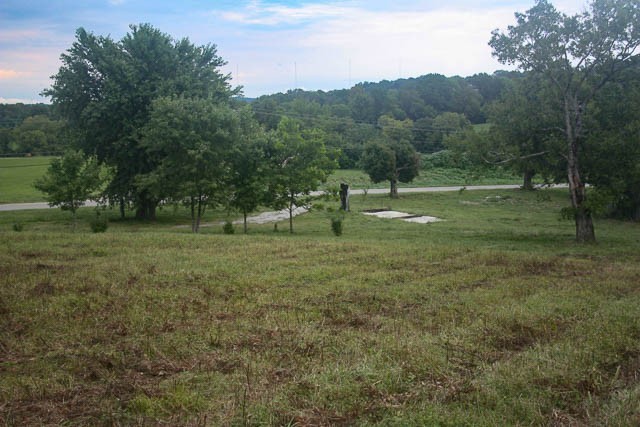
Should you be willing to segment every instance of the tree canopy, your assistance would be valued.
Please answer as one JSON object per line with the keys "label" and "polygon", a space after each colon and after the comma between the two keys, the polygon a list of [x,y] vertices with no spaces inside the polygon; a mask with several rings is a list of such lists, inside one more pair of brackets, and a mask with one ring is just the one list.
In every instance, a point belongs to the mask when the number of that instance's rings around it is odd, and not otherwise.
{"label": "tree canopy", "polygon": [[591,212],[587,199],[585,182],[580,164],[581,153],[587,132],[584,125],[584,115],[590,103],[602,88],[625,68],[632,64],[631,60],[640,44],[640,4],[636,1],[592,0],[589,11],[569,17],[558,11],[546,0],[537,0],[536,5],[525,13],[516,13],[517,24],[507,28],[506,32],[495,30],[489,43],[499,62],[518,65],[521,69],[541,76],[549,82],[555,101],[561,105],[562,129],[566,143],[567,176],[576,226],[576,239],[580,242],[595,241],[595,236]]}
{"label": "tree canopy", "polygon": [[153,219],[159,199],[146,189],[136,184],[138,176],[151,173],[157,166],[141,144],[142,129],[149,122],[153,101],[161,97],[179,96],[212,100],[218,103],[226,103],[236,91],[229,86],[229,76],[222,74],[219,69],[225,63],[217,54],[216,45],[195,46],[187,39],[175,40],[148,24],[130,26],[131,31],[118,42],[104,36],[97,36],[81,28],[76,31],[76,40],[61,58],[63,64],[53,79],[53,85],[42,93],[50,98],[55,109],[67,122],[73,131],[77,144],[88,154],[95,154],[99,161],[114,168],[115,176],[108,189],[111,197],[120,200],[121,204],[132,202],[137,209],[137,217]]}

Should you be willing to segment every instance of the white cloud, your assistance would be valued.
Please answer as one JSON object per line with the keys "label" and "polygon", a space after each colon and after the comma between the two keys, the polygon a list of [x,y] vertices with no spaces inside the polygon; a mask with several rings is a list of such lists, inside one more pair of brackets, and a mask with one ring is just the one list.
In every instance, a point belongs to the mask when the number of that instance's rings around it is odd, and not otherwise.
{"label": "white cloud", "polygon": [[297,24],[312,21],[316,21],[339,16],[351,13],[357,9],[333,3],[325,4],[308,4],[298,7],[294,7],[279,5],[268,5],[258,1],[253,1],[242,11],[233,11],[221,12],[220,15],[223,19],[236,23],[248,25],[260,25],[273,26],[291,24]]}
{"label": "white cloud", "polygon": [[[240,84],[244,84],[247,95],[254,96],[253,88],[268,85],[280,91],[303,86],[313,89],[333,89],[364,81],[413,77],[429,73],[469,75],[479,72],[490,72],[503,67],[492,58],[488,44],[493,28],[504,28],[513,21],[513,9],[474,10],[470,9],[439,9],[427,11],[405,12],[374,11],[349,6],[338,13],[326,12],[317,20],[308,22],[303,26],[278,30],[255,30],[242,48],[229,52],[230,72],[235,75],[237,63],[242,71]],[[289,22],[306,19],[308,11],[315,10],[311,4],[288,12],[271,16],[273,23],[287,15]]]}
{"label": "white cloud", "polygon": [[0,104],[14,104],[18,103],[29,104],[39,103],[46,102],[41,99],[36,99],[14,98],[8,98],[0,97]]}

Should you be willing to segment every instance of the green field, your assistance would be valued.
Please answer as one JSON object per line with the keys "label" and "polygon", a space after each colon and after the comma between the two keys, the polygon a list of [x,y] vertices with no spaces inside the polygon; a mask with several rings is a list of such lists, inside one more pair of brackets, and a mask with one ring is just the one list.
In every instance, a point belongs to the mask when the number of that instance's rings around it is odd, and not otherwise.
{"label": "green field", "polygon": [[45,173],[52,157],[23,157],[19,158],[0,158],[0,203],[36,202],[44,200],[44,196],[33,187],[33,183]]}
{"label": "green field", "polygon": [[[517,184],[521,184],[521,179],[508,171],[498,170],[470,171],[454,168],[432,168],[434,169],[422,170],[419,176],[409,183],[399,183],[398,187],[418,187],[441,186],[480,185]],[[334,187],[339,186],[341,182],[347,183],[354,189],[389,188],[389,182],[372,183],[367,174],[360,170],[355,170],[336,170],[329,178],[323,187]]]}
{"label": "green field", "polygon": [[[76,233],[71,231],[69,214],[55,210],[0,213],[0,423],[11,425],[482,425],[637,425],[640,420],[640,236],[638,224],[601,220],[596,223],[599,244],[587,246],[573,244],[573,223],[559,220],[558,210],[568,203],[565,191],[547,190],[535,192],[491,191],[407,195],[396,201],[379,195],[353,196],[342,237],[332,236],[326,212],[315,211],[295,219],[296,233],[274,232],[272,224],[250,227],[250,235],[223,235],[220,225],[205,228],[199,236],[177,226],[189,223],[185,212],[164,208],[157,223],[113,220],[105,234],[91,234],[87,224],[94,210],[82,209]],[[366,217],[358,211],[385,207],[440,217],[446,221],[425,225]],[[221,220],[223,213],[210,212],[207,221]],[[11,230],[15,223],[24,225],[22,233]]]}

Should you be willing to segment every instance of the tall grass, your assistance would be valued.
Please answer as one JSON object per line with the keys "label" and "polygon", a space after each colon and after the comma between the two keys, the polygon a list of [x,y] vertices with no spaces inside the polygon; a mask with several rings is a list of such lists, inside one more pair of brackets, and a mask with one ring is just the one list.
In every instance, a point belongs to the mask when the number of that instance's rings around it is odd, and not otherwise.
{"label": "tall grass", "polygon": [[[558,209],[567,203],[565,193],[548,190],[544,195],[517,191],[416,194],[392,201],[382,196],[352,197],[341,238],[333,236],[324,212],[312,212],[296,219],[296,234],[274,233],[272,225],[252,225],[249,234],[224,235],[221,226],[205,227],[200,235],[188,234],[186,214],[165,209],[155,225],[112,219],[106,233],[94,234],[89,230],[92,209],[82,209],[78,231],[72,233],[67,216],[57,211],[0,213],[0,418],[7,425],[71,424],[360,425],[634,425],[639,421],[640,373],[640,235],[637,224],[598,221],[599,244],[583,247],[572,243],[572,223],[559,221]],[[437,216],[445,221],[426,225],[363,216],[358,211],[381,207]],[[10,225],[18,221],[26,225],[21,233],[14,232]],[[213,212],[207,221],[219,221],[223,214]]]}

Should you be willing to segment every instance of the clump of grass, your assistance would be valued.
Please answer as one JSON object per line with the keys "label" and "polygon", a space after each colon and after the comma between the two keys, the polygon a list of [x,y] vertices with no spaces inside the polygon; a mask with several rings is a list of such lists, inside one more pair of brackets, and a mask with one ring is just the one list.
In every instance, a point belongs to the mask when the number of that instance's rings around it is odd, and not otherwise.
{"label": "clump of grass", "polygon": [[19,222],[14,222],[12,226],[13,231],[18,232],[20,232],[24,230],[24,226],[23,223]]}

